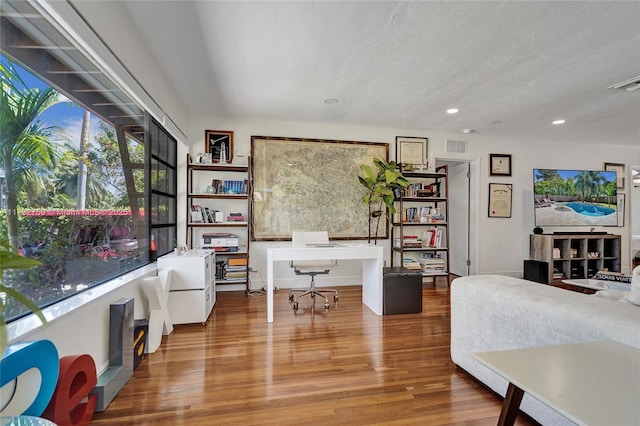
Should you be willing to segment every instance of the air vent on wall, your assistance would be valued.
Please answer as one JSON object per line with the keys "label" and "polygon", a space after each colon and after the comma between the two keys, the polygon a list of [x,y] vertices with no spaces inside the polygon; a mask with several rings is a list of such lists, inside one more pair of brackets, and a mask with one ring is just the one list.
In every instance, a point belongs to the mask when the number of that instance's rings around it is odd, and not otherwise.
{"label": "air vent on wall", "polygon": [[640,89],[640,76],[638,76],[633,78],[607,87],[607,89],[621,89],[627,91],[634,91]]}
{"label": "air vent on wall", "polygon": [[465,140],[454,140],[446,139],[446,152],[451,153],[466,153],[467,151],[467,141]]}

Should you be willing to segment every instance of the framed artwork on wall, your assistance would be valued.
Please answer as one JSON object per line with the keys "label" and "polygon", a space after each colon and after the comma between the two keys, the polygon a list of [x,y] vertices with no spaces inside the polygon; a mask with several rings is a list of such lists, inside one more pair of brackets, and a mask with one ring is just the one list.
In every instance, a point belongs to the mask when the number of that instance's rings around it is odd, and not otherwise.
{"label": "framed artwork on wall", "polygon": [[505,218],[510,218],[512,213],[512,184],[494,183],[489,183],[489,190],[488,217]]}
{"label": "framed artwork on wall", "polygon": [[428,138],[418,137],[410,137],[396,136],[396,162],[404,164],[427,164],[428,152]]}
{"label": "framed artwork on wall", "polygon": [[[361,174],[360,164],[373,165],[373,158],[389,159],[389,144],[385,143],[264,136],[251,136],[251,174],[253,178],[253,198],[251,220],[252,241],[286,241],[291,239],[292,231],[298,229],[316,229],[327,230],[331,239],[367,239],[369,231],[369,216],[367,204],[363,203],[364,189],[357,177]],[[388,238],[388,221],[382,220],[379,238]]]}
{"label": "framed artwork on wall", "polygon": [[489,164],[490,176],[512,176],[512,159],[510,154],[490,154],[490,160]]}
{"label": "framed artwork on wall", "polygon": [[233,131],[217,130],[205,130],[205,152],[211,154],[213,163],[223,163],[232,161],[233,152]]}
{"label": "framed artwork on wall", "polygon": [[618,190],[624,190],[625,186],[625,165],[620,163],[604,163],[604,171],[615,171],[617,175],[617,181],[616,185]]}

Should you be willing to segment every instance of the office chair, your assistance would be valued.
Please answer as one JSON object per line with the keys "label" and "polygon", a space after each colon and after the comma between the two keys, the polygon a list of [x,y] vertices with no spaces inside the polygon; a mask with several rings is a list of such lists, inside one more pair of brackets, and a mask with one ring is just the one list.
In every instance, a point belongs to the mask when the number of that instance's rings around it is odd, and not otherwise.
{"label": "office chair", "polygon": [[[303,260],[301,261],[291,261],[289,265],[293,268],[296,275],[307,275],[311,276],[310,288],[291,288],[289,294],[289,300],[293,302],[293,308],[298,310],[298,299],[309,294],[315,303],[316,295],[325,298],[324,309],[330,309],[329,299],[321,293],[334,293],[333,298],[335,302],[339,298],[337,290],[331,289],[317,289],[315,286],[315,275],[327,274],[338,265],[336,260]],[[314,244],[329,244],[329,240],[327,231],[293,231],[292,236],[292,247],[308,247]],[[294,297],[293,292],[302,291],[303,293]]]}

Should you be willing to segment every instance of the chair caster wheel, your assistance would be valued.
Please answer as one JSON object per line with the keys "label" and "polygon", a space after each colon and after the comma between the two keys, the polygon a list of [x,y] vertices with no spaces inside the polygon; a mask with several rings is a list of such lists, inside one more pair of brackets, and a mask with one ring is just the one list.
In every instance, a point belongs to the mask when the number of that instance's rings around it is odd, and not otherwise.
{"label": "chair caster wheel", "polygon": [[296,310],[298,309],[298,302],[294,302],[296,303],[293,303],[293,309]]}
{"label": "chair caster wheel", "polygon": [[337,302],[339,299],[338,295],[334,295],[333,299]]}
{"label": "chair caster wheel", "polygon": [[289,299],[290,301],[294,299],[294,295],[293,294],[289,294]]}
{"label": "chair caster wheel", "polygon": [[330,308],[330,304],[329,303],[325,303],[324,305],[325,309],[329,310],[328,309]]}

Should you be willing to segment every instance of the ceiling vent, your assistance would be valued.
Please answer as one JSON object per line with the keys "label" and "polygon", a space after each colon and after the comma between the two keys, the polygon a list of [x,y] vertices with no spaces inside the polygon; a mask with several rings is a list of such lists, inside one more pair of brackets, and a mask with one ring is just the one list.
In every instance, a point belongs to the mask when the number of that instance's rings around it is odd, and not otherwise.
{"label": "ceiling vent", "polygon": [[620,89],[631,92],[640,89],[640,76],[638,76],[633,78],[613,85],[608,87],[607,89]]}
{"label": "ceiling vent", "polygon": [[446,139],[446,146],[445,148],[446,152],[451,153],[466,153],[467,151],[467,141],[465,140],[456,140]]}

